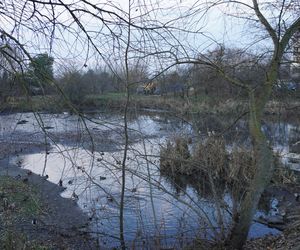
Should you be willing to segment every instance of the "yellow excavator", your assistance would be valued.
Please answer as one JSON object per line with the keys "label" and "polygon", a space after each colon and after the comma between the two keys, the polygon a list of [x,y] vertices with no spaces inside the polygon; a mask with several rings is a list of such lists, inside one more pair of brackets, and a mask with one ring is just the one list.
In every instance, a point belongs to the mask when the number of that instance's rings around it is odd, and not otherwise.
{"label": "yellow excavator", "polygon": [[154,93],[156,89],[156,87],[157,87],[155,82],[149,82],[151,83],[147,83],[143,85],[144,93],[144,94],[149,95],[154,94]]}
{"label": "yellow excavator", "polygon": [[146,83],[137,87],[136,92],[138,94],[151,95],[155,94],[155,93],[157,89],[157,85],[158,86],[156,82],[148,82],[150,83]]}

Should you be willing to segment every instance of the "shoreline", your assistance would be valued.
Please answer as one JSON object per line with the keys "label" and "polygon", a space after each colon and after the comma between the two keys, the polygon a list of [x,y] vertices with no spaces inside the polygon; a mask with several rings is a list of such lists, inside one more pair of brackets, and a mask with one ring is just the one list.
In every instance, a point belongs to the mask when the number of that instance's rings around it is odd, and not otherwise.
{"label": "shoreline", "polygon": [[[147,110],[158,112],[163,112],[174,113],[178,115],[191,116],[199,114],[212,115],[227,115],[239,113],[247,113],[248,100],[244,98],[238,99],[218,99],[200,96],[196,97],[184,98],[168,96],[152,96],[132,95],[129,106],[130,110],[140,111]],[[73,113],[77,111],[80,113],[113,111],[118,112],[122,112],[126,100],[124,95],[121,93],[117,93],[113,95],[107,94],[95,96],[89,96],[84,99],[78,104],[69,103],[65,100],[61,99],[57,96],[32,96],[30,101],[25,101],[23,96],[11,103],[3,103],[0,112],[2,114],[22,112],[42,112],[55,113],[68,112]],[[266,106],[265,115],[294,115],[300,113],[300,103],[298,98],[289,100],[277,98],[269,101]]]}
{"label": "shoreline", "polygon": [[42,244],[46,243],[46,248],[48,243],[51,245],[50,249],[98,249],[96,242],[88,233],[89,231],[89,220],[88,215],[81,210],[76,202],[70,199],[64,198],[60,195],[65,189],[58,185],[50,182],[44,177],[35,174],[29,171],[13,165],[9,164],[8,159],[2,159],[0,162],[0,176],[7,176],[24,183],[29,186],[33,187],[37,192],[42,210],[34,219],[29,216],[22,219],[22,223],[15,222],[14,228],[17,228],[17,233],[22,233],[29,242],[37,242]]}
{"label": "shoreline", "polygon": [[[53,208],[52,214],[68,211],[68,209],[64,209],[65,205],[61,207],[61,203],[72,203],[70,206],[71,211],[75,205],[80,210],[77,217],[81,216],[86,217],[85,214],[83,213],[75,202],[69,199],[62,198],[62,199],[59,198],[61,193],[64,189],[58,185],[49,182],[38,175],[30,174],[28,170],[26,170],[10,165],[6,158],[0,162],[0,174],[5,174],[9,173],[11,176],[16,177],[20,174],[20,179],[28,178],[28,184],[35,184],[35,178],[37,178],[36,182],[38,185],[39,189],[44,190],[44,185],[48,186],[53,194],[49,194],[46,188],[42,193],[43,200],[47,203],[50,208],[53,206],[58,206]],[[70,224],[64,225],[68,227],[57,227],[56,223],[51,222],[51,217],[49,217],[49,221],[45,227],[45,220],[43,219],[40,221],[44,223],[40,226],[40,231],[48,233],[48,231],[50,235],[54,234],[58,239],[58,241],[71,241],[71,239],[76,238],[75,241],[79,240],[80,242],[78,243],[69,243],[72,244],[81,244],[80,241],[87,241],[89,245],[90,240],[87,236],[87,227],[85,224],[88,219],[87,217],[81,227],[83,228],[77,227],[77,221],[75,227],[70,226]],[[26,146],[25,150],[30,152],[34,152],[39,149],[38,144],[34,147],[31,145],[27,147]],[[17,141],[13,148],[11,148],[12,152],[11,154],[14,154],[18,144]],[[91,247],[76,247],[72,249],[94,249]],[[72,216],[78,212],[76,212],[72,215],[70,215],[70,220],[73,222]],[[59,223],[62,223],[65,218],[62,216],[63,220],[59,220]],[[95,133],[99,134],[99,131],[95,130]],[[56,204],[51,204],[54,202]],[[45,146],[42,147],[45,149]]]}

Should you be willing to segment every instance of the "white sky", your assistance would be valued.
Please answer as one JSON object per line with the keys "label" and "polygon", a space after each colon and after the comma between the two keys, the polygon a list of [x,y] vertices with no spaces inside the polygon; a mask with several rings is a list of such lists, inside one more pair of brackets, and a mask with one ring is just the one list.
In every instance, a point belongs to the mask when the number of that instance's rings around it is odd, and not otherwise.
{"label": "white sky", "polygon": [[[252,11],[243,5],[238,5],[219,4],[208,10],[207,5],[210,1],[202,0],[133,0],[131,4],[132,21],[137,25],[165,24],[165,25],[178,28],[178,30],[172,30],[172,34],[164,31],[146,33],[132,29],[131,36],[132,50],[139,48],[143,50],[146,43],[148,52],[168,50],[180,56],[187,54],[195,54],[216,46],[222,43],[228,46],[241,47],[252,45],[251,49],[263,49],[270,44],[268,40],[261,40],[262,34],[257,27],[250,25],[248,20],[240,17],[245,17],[249,18]],[[91,37],[93,42],[106,60],[112,60],[108,63],[119,65],[124,63],[124,52],[128,33],[126,23],[112,15],[104,14],[102,15],[93,8],[80,1],[77,8],[85,9],[108,21],[117,22],[123,26],[107,23],[107,28],[100,19],[82,12],[74,12],[80,20]],[[68,26],[75,29],[71,32],[61,26],[57,27],[55,31],[56,39],[53,44],[53,55],[58,62],[83,65],[86,58],[88,66],[95,65],[100,57],[93,49],[88,47],[86,37],[74,23],[72,18],[66,10],[62,11],[62,7],[56,7],[55,11],[58,20]],[[25,28],[19,32],[22,41],[32,53],[49,52],[49,37],[51,29],[45,31],[46,39],[38,32],[32,32]],[[89,0],[99,7],[115,13],[128,21],[129,0],[115,0],[111,1],[101,0]],[[7,30],[12,29],[13,23],[8,24],[0,12],[0,27]],[[276,11],[262,8],[262,12],[272,21],[272,16],[279,15]],[[47,16],[51,17],[51,10],[44,8],[38,9]],[[22,5],[25,1],[19,0],[11,0],[6,2]],[[37,22],[33,20],[30,24],[36,29],[40,28]],[[241,0],[246,4],[252,4],[252,0]],[[153,60],[143,59],[145,63],[154,63]],[[72,3],[76,0],[65,0],[64,3]],[[189,30],[198,33],[188,33],[183,30]],[[136,52],[132,52],[131,57],[137,56]],[[287,4],[296,0],[286,0]],[[285,15],[287,24],[290,19]],[[150,42],[153,38],[157,43]],[[260,0],[260,4],[267,0]],[[114,32],[114,36],[111,35],[110,31]],[[30,10],[25,14],[30,15]],[[25,15],[22,20],[27,20]],[[136,58],[131,60],[135,62]]]}

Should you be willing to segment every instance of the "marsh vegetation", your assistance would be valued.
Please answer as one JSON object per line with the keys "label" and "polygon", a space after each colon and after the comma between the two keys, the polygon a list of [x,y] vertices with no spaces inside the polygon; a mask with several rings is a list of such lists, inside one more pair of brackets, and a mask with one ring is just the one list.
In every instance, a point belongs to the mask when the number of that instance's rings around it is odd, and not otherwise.
{"label": "marsh vegetation", "polygon": [[[242,249],[249,239],[272,234],[280,240],[283,235],[293,235],[299,228],[299,144],[300,42],[299,2],[294,0],[250,1],[146,0],[111,1],[35,0],[8,0],[0,3],[0,138],[2,206],[0,218],[11,212],[12,216],[1,223],[14,225],[11,230],[1,226],[1,244],[17,248],[37,239],[37,248],[43,238],[40,230],[47,231],[45,240],[52,242],[54,248],[67,238],[67,247],[81,249],[118,248],[123,249],[206,248]],[[24,223],[35,235],[30,234],[29,230],[19,237],[18,225]],[[24,217],[23,211],[30,207],[32,211]],[[296,245],[296,239],[287,242],[287,246]],[[33,209],[32,201],[36,201],[39,209]]]}

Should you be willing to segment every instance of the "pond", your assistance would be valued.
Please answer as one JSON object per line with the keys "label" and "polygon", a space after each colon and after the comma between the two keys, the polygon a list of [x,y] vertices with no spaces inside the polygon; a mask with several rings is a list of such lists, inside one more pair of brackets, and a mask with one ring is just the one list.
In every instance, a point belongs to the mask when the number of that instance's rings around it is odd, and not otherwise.
{"label": "pond", "polygon": [[[50,182],[62,185],[66,188],[61,196],[73,199],[90,216],[90,230],[99,240],[100,244],[109,248],[120,246],[119,237],[119,226],[121,178],[121,166],[124,145],[123,118],[121,114],[95,113],[85,115],[84,120],[68,113],[58,114],[47,114],[19,113],[0,116],[0,141],[2,145],[21,145],[10,158],[11,163],[47,177]],[[183,179],[180,183],[160,174],[159,162],[160,146],[165,144],[167,139],[180,135],[188,136],[195,140],[200,140],[206,136],[206,131],[226,128],[227,124],[216,126],[215,121],[208,121],[197,124],[177,118],[172,115],[164,113],[145,112],[137,115],[131,115],[129,119],[129,150],[126,161],[126,185],[124,209],[124,231],[126,243],[129,248],[147,246],[146,248],[165,247],[173,247],[180,248],[191,242],[197,237],[203,237],[207,239],[213,239],[219,229],[216,203],[211,195],[197,190],[187,181]],[[293,158],[298,158],[299,152],[294,150],[295,136],[300,137],[297,123],[282,123],[270,121],[264,125],[265,131],[269,134],[275,149],[281,153],[284,160],[297,170],[299,164],[296,160],[291,162],[288,159],[293,152]],[[250,144],[245,121],[241,121],[233,125],[224,134],[229,148],[235,144]],[[250,239],[267,234],[279,234],[278,230],[270,228],[254,221],[249,234]],[[259,210],[256,216],[271,214],[276,204],[271,197],[268,201],[269,210]],[[228,192],[224,192],[222,200],[229,209],[232,205],[232,199]],[[228,226],[230,222],[230,215],[227,209],[222,209],[224,224]],[[31,144],[40,145],[34,150],[28,150]]]}

